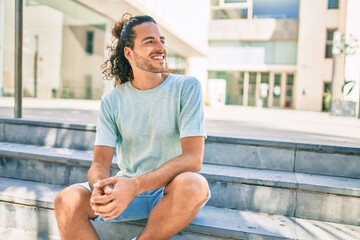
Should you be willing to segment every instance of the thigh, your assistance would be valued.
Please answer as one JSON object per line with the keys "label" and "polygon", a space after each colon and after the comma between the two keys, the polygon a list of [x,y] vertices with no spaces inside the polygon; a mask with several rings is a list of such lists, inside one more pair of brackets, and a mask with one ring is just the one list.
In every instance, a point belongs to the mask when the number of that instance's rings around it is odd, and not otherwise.
{"label": "thigh", "polygon": [[79,213],[77,214],[82,214],[87,215],[89,219],[92,219],[97,217],[92,209],[90,205],[90,201],[91,193],[85,188],[81,186],[77,185],[72,185],[64,189],[58,194],[56,202],[60,202],[57,205],[58,208],[62,208],[63,211],[73,211]]}

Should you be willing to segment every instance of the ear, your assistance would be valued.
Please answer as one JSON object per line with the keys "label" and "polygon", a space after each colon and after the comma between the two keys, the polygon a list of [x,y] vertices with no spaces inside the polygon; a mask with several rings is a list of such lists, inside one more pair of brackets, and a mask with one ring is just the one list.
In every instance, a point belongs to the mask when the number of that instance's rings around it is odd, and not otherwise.
{"label": "ear", "polygon": [[133,51],[132,49],[128,47],[124,47],[124,55],[127,60],[130,61],[133,59]]}

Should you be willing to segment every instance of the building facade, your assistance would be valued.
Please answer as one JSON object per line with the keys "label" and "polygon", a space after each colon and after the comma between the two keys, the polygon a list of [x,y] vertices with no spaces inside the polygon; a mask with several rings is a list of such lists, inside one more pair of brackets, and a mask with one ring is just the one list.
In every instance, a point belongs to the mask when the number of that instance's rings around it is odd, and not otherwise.
{"label": "building facade", "polygon": [[[360,72],[359,51],[351,56],[343,54],[336,55],[336,64],[334,64],[332,49],[333,34],[337,31],[344,35],[351,35],[360,40],[359,29],[360,16],[355,16],[356,9],[360,10],[359,1],[347,0],[271,0],[211,0],[211,18],[209,30],[209,91],[212,85],[222,86],[222,92],[216,87],[216,94],[220,96],[211,96],[212,101],[223,101],[228,104],[274,108],[290,108],[300,110],[322,111],[328,109],[326,94],[333,88],[333,99],[349,99],[357,102]],[[346,96],[341,92],[346,69],[348,75],[356,82],[356,86],[350,94]],[[332,78],[335,82],[332,87]]]}
{"label": "building facade", "polygon": [[[159,6],[164,6],[165,1],[154,1],[147,7],[144,1],[121,0],[105,1],[79,0],[63,0],[59,1],[47,0],[25,0],[23,14],[23,95],[27,97],[54,98],[99,99],[104,92],[112,88],[113,82],[103,80],[101,65],[108,57],[107,47],[111,42],[111,28],[114,22],[122,17],[125,12],[133,15],[146,14],[154,17],[166,39],[168,50],[168,62],[169,68],[178,73],[185,73],[197,76],[205,85],[207,73],[206,64],[203,64],[206,55],[207,43],[207,34],[203,34],[201,38],[197,36],[187,35],[180,31],[195,26],[207,33],[208,19],[201,17],[202,21],[194,23],[189,19],[182,22],[181,29],[177,30],[178,25],[173,21],[167,21],[168,16],[163,14],[163,20],[158,14],[157,10]],[[14,61],[15,1],[0,0],[0,96],[14,96]],[[177,9],[179,14],[186,14],[190,17],[197,16],[195,11],[187,11],[186,7],[191,1],[187,1],[187,5]],[[199,7],[205,3],[205,8],[209,8],[208,0],[197,1]]]}
{"label": "building facade", "polygon": [[[25,0],[24,15],[23,86],[24,96],[46,98],[68,98],[99,99],[102,94],[112,87],[112,82],[103,81],[100,66],[107,57],[106,47],[111,41],[111,27],[114,21],[120,18],[124,13],[139,14],[148,14],[154,17],[166,38],[168,49],[168,64],[175,72],[194,75],[202,82],[207,104],[213,105],[234,105],[269,108],[287,108],[299,110],[324,111],[329,110],[329,99],[338,99],[355,102],[359,106],[360,50],[355,45],[350,52],[346,46],[359,44],[360,34],[360,1],[356,0],[174,0],[116,0],[108,1],[86,0]],[[14,1],[0,0],[0,96],[12,96],[14,92]],[[333,55],[333,36],[340,36],[341,41],[336,43],[338,51]]]}

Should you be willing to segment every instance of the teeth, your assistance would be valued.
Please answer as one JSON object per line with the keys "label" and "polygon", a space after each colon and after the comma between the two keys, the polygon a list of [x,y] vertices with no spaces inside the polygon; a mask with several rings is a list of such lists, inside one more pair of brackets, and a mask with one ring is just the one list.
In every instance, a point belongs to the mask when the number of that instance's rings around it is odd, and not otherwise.
{"label": "teeth", "polygon": [[164,59],[163,58],[163,56],[154,56],[153,59],[160,60]]}

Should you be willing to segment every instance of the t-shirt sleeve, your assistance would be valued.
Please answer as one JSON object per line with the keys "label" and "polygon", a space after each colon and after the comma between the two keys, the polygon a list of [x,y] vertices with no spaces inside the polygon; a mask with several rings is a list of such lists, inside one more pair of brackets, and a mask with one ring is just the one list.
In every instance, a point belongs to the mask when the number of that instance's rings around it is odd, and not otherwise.
{"label": "t-shirt sleeve", "polygon": [[190,78],[185,81],[181,94],[180,107],[179,128],[180,134],[180,138],[188,137],[193,136],[204,136],[206,139],[206,135],[204,119],[204,113],[202,97],[201,85],[199,81],[195,78]]}
{"label": "t-shirt sleeve", "polygon": [[119,132],[118,133],[116,122],[109,103],[105,98],[102,98],[100,105],[99,113],[98,118],[96,129],[96,132],[95,145],[102,145],[106,146],[115,147],[117,143]]}

